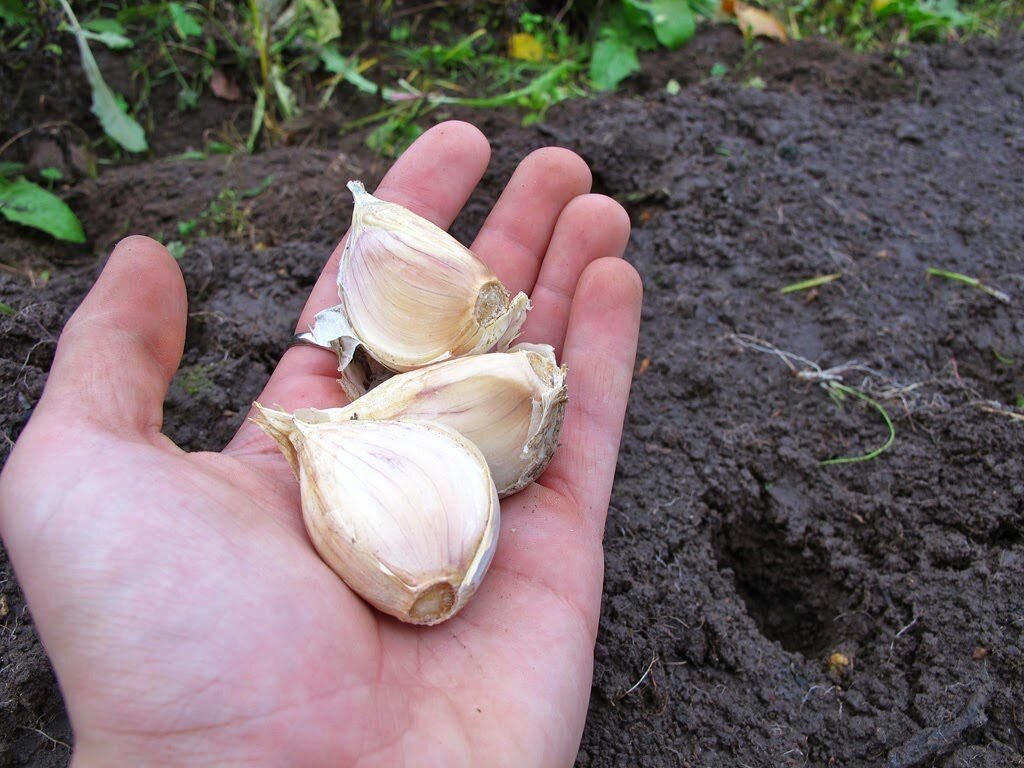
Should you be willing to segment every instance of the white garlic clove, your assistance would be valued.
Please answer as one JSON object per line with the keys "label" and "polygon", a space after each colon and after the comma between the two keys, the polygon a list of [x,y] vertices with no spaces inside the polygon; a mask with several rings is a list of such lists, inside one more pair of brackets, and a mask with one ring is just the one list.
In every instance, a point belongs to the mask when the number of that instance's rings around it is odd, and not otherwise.
{"label": "white garlic clove", "polygon": [[567,399],[566,368],[557,366],[553,349],[547,345],[519,344],[508,352],[485,354],[451,360],[391,377],[346,407],[330,409],[307,408],[296,411],[295,418],[311,423],[334,422],[356,419],[396,419],[426,421],[442,424],[456,430],[479,448],[486,459],[500,497],[511,495],[533,482],[544,470],[557,447]]}
{"label": "white garlic clove", "polygon": [[381,611],[413,624],[436,624],[455,615],[475,592],[494,555],[499,527],[499,500],[481,451],[455,431],[439,425],[417,422],[377,421],[306,422],[258,405],[255,421],[277,442],[299,476],[304,523],[313,544],[322,559],[360,596]]}
{"label": "white garlic clove", "polygon": [[353,180],[348,186],[355,198],[352,226],[340,260],[338,282],[341,304],[317,314],[312,332],[318,343],[331,346],[339,353],[339,369],[346,369],[356,347],[362,344],[373,358],[392,371],[406,371],[451,358],[482,353],[496,347],[503,351],[517,335],[531,304],[523,292],[512,298],[491,269],[448,233],[402,206],[378,199],[366,191],[361,183]]}

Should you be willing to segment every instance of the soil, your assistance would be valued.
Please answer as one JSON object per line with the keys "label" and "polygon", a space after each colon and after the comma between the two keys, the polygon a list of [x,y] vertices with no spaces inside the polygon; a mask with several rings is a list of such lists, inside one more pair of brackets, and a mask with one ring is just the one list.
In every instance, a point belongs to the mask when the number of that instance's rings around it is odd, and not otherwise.
{"label": "soil", "polygon": [[[863,57],[821,42],[747,48],[732,29],[709,30],[678,53],[652,56],[623,93],[554,107],[542,123],[525,129],[513,113],[468,114],[492,137],[495,163],[453,232],[469,240],[519,158],[535,147],[556,143],[579,151],[595,170],[595,187],[627,204],[635,227],[628,256],[644,277],[646,296],[636,374],[606,534],[606,582],[590,711],[578,766],[1024,766],[1024,312],[1024,41],[1020,34]],[[87,247],[65,247],[6,224],[0,225],[0,296],[17,314],[0,314],[0,423],[7,452],[40,395],[60,328],[95,276],[111,243],[130,230],[176,239],[178,222],[197,221],[182,262],[192,301],[186,354],[167,401],[166,431],[188,449],[216,449],[225,443],[282,351],[299,304],[351,213],[342,181],[357,176],[372,184],[387,167],[353,135],[256,154],[186,161],[163,158],[117,167],[65,190],[91,238]],[[71,733],[57,687],[8,563],[0,558],[0,766],[61,766],[68,761]],[[1007,303],[969,284],[925,273],[929,267],[964,273],[1006,294]],[[780,289],[814,276],[838,275],[832,282],[786,294]],[[717,61],[730,67],[726,78],[708,74]]]}

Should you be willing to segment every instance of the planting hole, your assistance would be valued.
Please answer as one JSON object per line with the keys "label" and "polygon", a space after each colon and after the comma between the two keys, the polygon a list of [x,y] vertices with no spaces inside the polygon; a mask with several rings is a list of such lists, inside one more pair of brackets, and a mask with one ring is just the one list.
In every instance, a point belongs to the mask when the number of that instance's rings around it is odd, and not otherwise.
{"label": "planting hole", "polygon": [[787,542],[784,529],[759,519],[745,519],[723,527],[716,537],[715,546],[718,567],[733,571],[735,586],[749,614],[765,637],[780,644],[786,651],[802,653],[807,658],[828,653],[838,638],[835,618],[845,610],[846,594],[829,574],[823,555],[802,542]]}

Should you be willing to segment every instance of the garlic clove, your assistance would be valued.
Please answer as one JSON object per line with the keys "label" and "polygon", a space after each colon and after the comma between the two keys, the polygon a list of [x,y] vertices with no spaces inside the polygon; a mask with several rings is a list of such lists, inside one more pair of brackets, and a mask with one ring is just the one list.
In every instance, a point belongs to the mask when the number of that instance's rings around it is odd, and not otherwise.
{"label": "garlic clove", "polygon": [[397,419],[435,422],[454,429],[474,443],[485,456],[500,497],[511,495],[533,482],[545,469],[557,446],[567,398],[565,366],[558,367],[552,347],[547,345],[519,344],[508,352],[485,354],[451,360],[391,377],[346,407],[329,409],[306,408],[295,411],[294,418],[311,423],[338,422],[350,420]]}
{"label": "garlic clove", "polygon": [[392,371],[406,371],[451,358],[482,353],[496,346],[503,351],[517,335],[531,304],[523,292],[512,298],[491,269],[448,233],[402,206],[375,198],[356,180],[348,183],[355,199],[352,226],[340,260],[338,281],[341,304],[318,313],[311,333],[319,343],[332,346],[339,353],[339,370],[347,368],[356,347],[362,344],[373,358]]}
{"label": "garlic clove", "polygon": [[413,624],[436,624],[456,614],[476,591],[494,555],[499,527],[499,501],[485,461],[479,450],[455,431],[439,425],[416,422],[380,421],[350,421],[309,423],[258,405],[255,421],[276,440],[298,473],[305,527],[320,557],[360,596],[381,611]]}

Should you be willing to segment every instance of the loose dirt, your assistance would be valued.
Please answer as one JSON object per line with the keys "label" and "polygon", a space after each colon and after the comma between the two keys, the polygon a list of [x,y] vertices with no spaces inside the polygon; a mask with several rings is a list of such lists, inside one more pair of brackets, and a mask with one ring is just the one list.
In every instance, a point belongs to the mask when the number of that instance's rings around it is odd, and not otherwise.
{"label": "loose dirt", "polygon": [[[624,93],[555,107],[541,125],[523,129],[513,114],[470,115],[492,136],[495,162],[453,232],[468,241],[523,153],[550,143],[574,148],[592,164],[596,188],[625,202],[635,225],[628,256],[644,277],[646,296],[636,374],[606,534],[606,583],[591,706],[578,766],[1024,766],[1024,263],[1024,39],[1010,31],[1001,40],[915,49],[902,56],[856,56],[820,42],[747,49],[732,29],[708,32],[682,51],[648,60],[646,73]],[[189,161],[167,158],[116,168],[73,186],[68,195],[91,237],[89,248],[63,248],[8,224],[0,225],[0,298],[17,312],[0,315],[0,424],[4,458],[39,397],[61,326],[91,283],[111,242],[132,230],[177,239],[180,222],[196,221],[182,265],[192,300],[186,354],[167,400],[166,431],[186,449],[216,449],[225,442],[282,352],[301,302],[351,213],[345,179],[377,180],[386,167],[353,136],[258,154]],[[0,766],[65,766],[72,734],[49,666],[6,558],[0,559]],[[928,267],[965,273],[1008,295],[1009,304],[960,281],[927,275]],[[785,286],[826,274],[839,277],[813,288],[783,294]],[[716,61],[730,67],[724,79],[709,74]]]}

